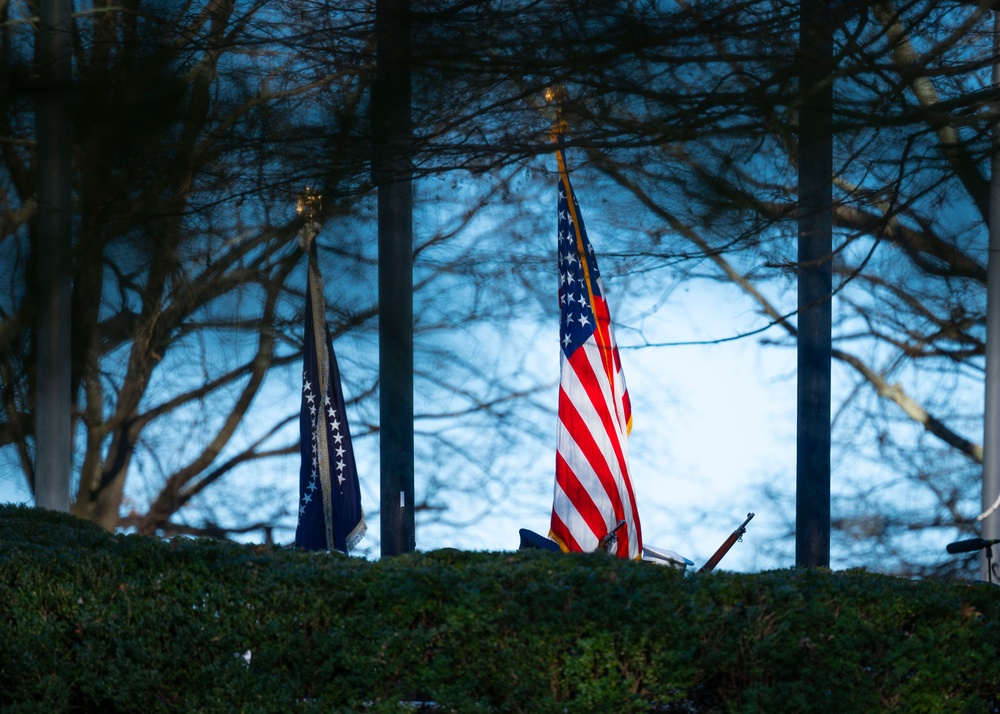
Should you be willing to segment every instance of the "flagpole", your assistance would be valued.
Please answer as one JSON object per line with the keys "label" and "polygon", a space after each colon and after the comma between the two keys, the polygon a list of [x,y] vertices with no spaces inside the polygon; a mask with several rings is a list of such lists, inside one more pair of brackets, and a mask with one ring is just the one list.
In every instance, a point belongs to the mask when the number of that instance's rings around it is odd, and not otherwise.
{"label": "flagpole", "polygon": [[[330,384],[329,359],[323,337],[326,329],[325,314],[325,293],[317,256],[313,243],[319,230],[316,217],[321,205],[321,195],[307,187],[297,206],[298,212],[304,216],[305,221],[300,237],[301,247],[306,251],[308,258],[307,288],[310,294],[312,314],[307,316],[317,337],[312,345],[306,345],[304,349],[312,349],[318,368],[318,394],[327,395]],[[323,503],[323,517],[326,546],[327,551],[336,550],[333,526],[333,498],[329,459],[320,457],[317,464]],[[318,455],[329,454],[325,413],[321,408],[317,414],[318,425],[315,431]]]}
{"label": "flagpole", "polygon": [[376,0],[376,77],[373,89],[372,116],[374,151],[373,163],[378,195],[378,244],[380,433],[380,519],[381,555],[388,556],[415,551],[413,388],[412,170],[410,166],[411,98],[409,59],[409,0]]}
{"label": "flagpole", "polygon": [[37,166],[37,211],[33,260],[36,265],[39,306],[36,322],[36,389],[34,409],[36,457],[33,482],[36,507],[66,512],[70,511],[70,477],[72,454],[71,312],[72,272],[71,205],[72,193],[70,160],[72,144],[69,104],[72,74],[71,3],[67,0],[41,0],[39,7],[39,24],[36,42],[36,56],[39,80],[36,104]]}
{"label": "flagpole", "polygon": [[[986,347],[983,460],[981,503],[983,513],[978,517],[982,524],[981,537],[986,540],[1000,539],[1000,515],[996,511],[1000,495],[1000,407],[1000,150],[1000,125],[995,125],[992,130],[993,152],[991,159],[991,171],[987,281]],[[1000,50],[1000,25],[997,12],[993,10],[993,47],[995,58]],[[988,582],[992,580],[992,562],[984,554],[980,562],[981,579]],[[995,60],[992,70],[993,86],[1000,86],[1000,61]]]}
{"label": "flagpole", "polygon": [[364,535],[366,530],[356,464],[338,367],[326,319],[326,301],[315,241],[320,228],[321,194],[308,188],[298,201],[297,212],[305,219],[299,235],[300,246],[308,255],[305,330],[303,345],[302,399],[299,422],[300,432],[299,517],[296,529],[296,545],[308,550],[338,551],[348,554]]}
{"label": "flagpole", "polygon": [[798,173],[798,319],[797,342],[797,424],[795,562],[798,567],[828,567],[830,562],[831,490],[832,218],[832,32],[829,5],[825,0],[800,0],[800,52],[801,56]]}
{"label": "flagpole", "polygon": [[571,184],[561,142],[566,126],[561,114],[565,90],[553,89],[545,92],[549,105],[556,103],[555,120],[549,136],[556,143],[559,180],[557,223],[557,260],[559,277],[560,345],[560,380],[553,505],[549,536],[564,551],[588,551],[610,547],[618,557],[638,559],[642,557],[641,527],[627,460],[627,441],[631,423],[631,410],[607,299],[594,249],[587,236],[583,217]]}

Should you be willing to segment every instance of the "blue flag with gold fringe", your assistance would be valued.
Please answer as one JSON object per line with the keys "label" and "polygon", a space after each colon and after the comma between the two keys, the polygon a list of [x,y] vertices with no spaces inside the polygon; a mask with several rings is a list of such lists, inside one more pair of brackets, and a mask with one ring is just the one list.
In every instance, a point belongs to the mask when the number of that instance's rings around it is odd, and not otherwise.
{"label": "blue flag with gold fringe", "polygon": [[325,315],[325,300],[314,240],[310,240],[307,249],[309,256],[300,419],[300,494],[295,542],[297,547],[309,550],[335,550],[347,554],[364,536],[366,528],[362,506],[359,482],[338,367]]}

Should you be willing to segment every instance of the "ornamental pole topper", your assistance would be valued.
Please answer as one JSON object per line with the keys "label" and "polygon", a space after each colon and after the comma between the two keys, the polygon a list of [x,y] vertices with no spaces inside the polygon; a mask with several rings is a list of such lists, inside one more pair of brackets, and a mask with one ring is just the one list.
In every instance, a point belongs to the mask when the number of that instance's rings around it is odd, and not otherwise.
{"label": "ornamental pole topper", "polygon": [[298,197],[296,209],[298,215],[304,215],[306,219],[313,219],[318,214],[322,207],[322,197],[318,190],[311,188],[307,186],[302,194]]}
{"label": "ornamental pole topper", "polygon": [[322,208],[322,197],[318,190],[311,188],[307,186],[304,191],[297,199],[296,212],[305,218],[305,223],[298,236],[300,246],[308,253],[311,249],[311,243],[319,231],[320,225],[316,219]]}

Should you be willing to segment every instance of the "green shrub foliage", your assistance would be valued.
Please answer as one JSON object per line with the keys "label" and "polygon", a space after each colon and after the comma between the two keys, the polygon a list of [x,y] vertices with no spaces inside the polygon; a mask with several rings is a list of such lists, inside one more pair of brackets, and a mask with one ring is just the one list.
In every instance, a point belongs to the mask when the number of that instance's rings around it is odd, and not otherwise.
{"label": "green shrub foliage", "polygon": [[414,712],[791,712],[992,712],[1000,687],[1000,588],[981,584],[905,580],[857,571],[787,570],[753,574],[690,574],[598,555],[570,556],[539,552],[477,553],[446,550],[375,561],[209,541],[113,535],[69,516],[5,505],[0,508],[0,708],[5,712]]}

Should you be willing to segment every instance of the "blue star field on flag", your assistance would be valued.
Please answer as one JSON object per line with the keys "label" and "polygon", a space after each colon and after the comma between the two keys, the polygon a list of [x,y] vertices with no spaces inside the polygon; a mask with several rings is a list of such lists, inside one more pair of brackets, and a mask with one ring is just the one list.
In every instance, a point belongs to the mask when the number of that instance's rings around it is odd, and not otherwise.
{"label": "blue star field on flag", "polygon": [[[565,184],[560,182],[558,196],[558,257],[560,269],[560,283],[559,296],[561,312],[560,338],[563,351],[567,357],[586,342],[594,333],[597,325],[593,307],[588,294],[588,278],[595,298],[601,298],[600,274],[592,246],[587,238],[579,208],[573,195],[574,211],[570,210]],[[577,241],[577,222],[582,240],[587,272],[586,276]]]}

